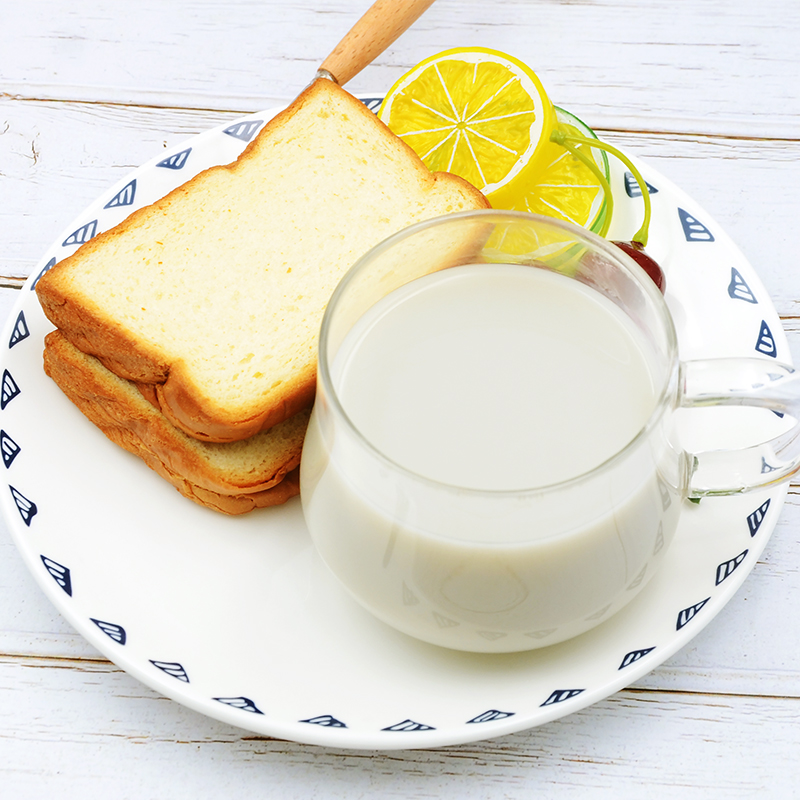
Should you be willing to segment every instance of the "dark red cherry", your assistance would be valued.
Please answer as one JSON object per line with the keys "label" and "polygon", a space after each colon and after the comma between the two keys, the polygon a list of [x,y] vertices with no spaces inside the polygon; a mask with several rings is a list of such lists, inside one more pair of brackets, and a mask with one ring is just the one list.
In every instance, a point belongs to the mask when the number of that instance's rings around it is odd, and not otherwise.
{"label": "dark red cherry", "polygon": [[665,292],[666,279],[663,271],[656,261],[646,253],[644,245],[637,241],[613,241],[612,243],[621,249],[646,271],[661,292]]}

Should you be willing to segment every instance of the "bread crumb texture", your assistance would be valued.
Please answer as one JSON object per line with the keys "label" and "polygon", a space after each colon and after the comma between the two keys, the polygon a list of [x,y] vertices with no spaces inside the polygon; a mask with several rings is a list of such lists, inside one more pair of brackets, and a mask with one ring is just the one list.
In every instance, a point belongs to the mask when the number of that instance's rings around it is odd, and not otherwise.
{"label": "bread crumb texture", "polygon": [[[287,406],[287,395],[314,378],[318,330],[328,299],[347,269],[373,245],[405,226],[430,217],[488,205],[477,190],[454,176],[430,173],[412,151],[358,101],[330,81],[317,81],[286,110],[269,123],[235,163],[206,170],[156,203],[137,212],[118,227],[95,238],[43,277],[37,288],[47,315],[76,345],[101,357],[110,367],[133,351],[146,362],[162,366],[181,383],[180,390],[208,417],[236,429],[237,420],[265,415],[273,425],[277,406]],[[161,373],[134,365],[124,377],[158,383]],[[104,328],[114,335],[97,335]]]}

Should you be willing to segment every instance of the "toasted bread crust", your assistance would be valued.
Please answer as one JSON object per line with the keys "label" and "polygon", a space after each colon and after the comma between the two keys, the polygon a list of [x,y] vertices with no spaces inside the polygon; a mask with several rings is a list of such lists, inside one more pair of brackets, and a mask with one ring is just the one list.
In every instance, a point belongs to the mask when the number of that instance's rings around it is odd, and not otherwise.
{"label": "toasted bread crust", "polygon": [[[268,122],[235,163],[209,169],[146,208],[138,210],[112,230],[100,234],[43,276],[35,288],[46,315],[78,349],[97,357],[113,373],[138,384],[152,384],[160,408],[171,423],[193,437],[207,441],[226,442],[248,438],[292,416],[313,402],[316,362],[316,334],[326,300],[315,300],[307,315],[307,329],[298,345],[290,376],[274,381],[276,387],[257,391],[235,404],[214,394],[197,376],[196,363],[160,340],[157,322],[143,333],[130,324],[127,313],[109,313],[101,293],[85,293],[81,277],[86,261],[103,266],[120,242],[132,242],[149,251],[163,243],[148,238],[151,226],[160,231],[182,227],[181,240],[190,251],[200,219],[181,217],[183,207],[197,209],[200,198],[216,199],[220,176],[243,178],[260,159],[299,133],[291,125],[307,126],[303,136],[319,120],[303,117],[304,109],[311,108],[317,116],[325,116],[328,98],[336,109],[346,104],[345,120],[350,117],[356,131],[369,131],[367,158],[373,153],[381,163],[392,164],[383,191],[387,198],[406,194],[420,200],[399,226],[442,213],[489,206],[483,195],[468,183],[447,173],[431,174],[409,146],[393,135],[364,105],[327,80],[315,81],[290,107]],[[376,223],[356,234],[349,263],[319,264],[320,276],[334,285],[356,257],[397,229]],[[324,199],[328,219],[306,218],[302,199],[293,199],[303,225],[324,227],[327,236],[336,234],[336,205],[345,202],[360,208],[358,198],[343,198],[333,195]],[[280,271],[269,261],[253,265],[252,274],[257,282],[261,273]],[[177,304],[173,312],[191,318],[192,311]],[[277,345],[265,340],[251,347],[269,348]],[[131,314],[138,314],[140,302],[132,302]],[[123,265],[134,273],[139,267],[134,263]],[[210,299],[218,286],[207,286]],[[219,282],[225,281],[225,270],[221,268]],[[267,185],[258,196],[270,193]],[[268,215],[271,206],[267,203],[263,214]],[[197,319],[198,331],[205,325]]]}
{"label": "toasted bread crust", "polygon": [[[207,445],[196,441],[174,428],[134,385],[108,371],[96,360],[77,350],[57,330],[45,337],[44,366],[46,372],[86,417],[112,441],[140,458],[151,468],[171,483],[186,497],[226,513],[243,513],[254,508],[282,503],[299,492],[297,472],[308,412],[286,422],[273,433],[264,433],[255,439],[233,445]],[[246,466],[256,460],[258,469],[240,469],[216,457],[231,447],[250,450]],[[274,442],[282,433],[286,439]]]}
{"label": "toasted bread crust", "polygon": [[178,476],[172,476],[160,473],[176,487],[181,494],[199,504],[228,515],[240,515],[251,511],[257,508],[264,508],[281,505],[299,494],[299,467],[286,474],[283,480],[274,487],[255,493],[240,495],[223,495],[195,485],[183,480]]}
{"label": "toasted bread crust", "polygon": [[180,379],[181,371],[173,369],[164,383],[154,385],[156,405],[168,420],[176,427],[193,437],[203,441],[225,443],[252,437],[277,425],[312,405],[316,388],[316,372],[309,366],[296,381],[297,388],[288,393],[273,405],[250,418],[242,418],[224,422],[209,414],[193,393],[187,391],[187,383]]}

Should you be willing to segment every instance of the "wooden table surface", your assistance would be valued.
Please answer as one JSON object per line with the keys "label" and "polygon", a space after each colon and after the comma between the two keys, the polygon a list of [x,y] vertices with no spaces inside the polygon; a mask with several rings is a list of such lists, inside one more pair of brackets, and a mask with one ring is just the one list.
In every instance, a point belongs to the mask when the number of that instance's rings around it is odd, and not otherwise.
{"label": "wooden table surface", "polygon": [[[151,691],[106,660],[70,628],[39,591],[0,521],[0,798],[121,798],[282,797],[291,798],[527,797],[800,798],[800,488],[793,486],[768,548],[736,597],[687,647],[633,686],[592,707],[536,729],[485,742],[435,750],[385,753],[339,751],[263,738],[201,716]],[[383,91],[418,60],[449,47],[481,45],[512,53],[536,69],[554,102],[576,113],[608,140],[645,159],[696,199],[731,235],[762,278],[781,316],[796,358],[800,350],[800,3],[787,0],[439,0],[399,41],[347,86],[353,93]],[[369,4],[366,0],[227,0],[140,0],[136,4],[110,0],[0,0],[0,317],[5,322],[20,285],[53,240],[92,200],[135,167],[195,132],[289,100],[310,80],[317,66]]]}

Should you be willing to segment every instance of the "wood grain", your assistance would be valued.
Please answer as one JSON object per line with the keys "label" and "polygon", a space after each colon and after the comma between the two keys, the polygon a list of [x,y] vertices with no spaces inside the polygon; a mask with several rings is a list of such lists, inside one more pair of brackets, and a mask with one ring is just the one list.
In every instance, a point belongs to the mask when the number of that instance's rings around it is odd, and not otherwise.
{"label": "wood grain", "polygon": [[[762,138],[797,138],[800,127],[800,49],[796,44],[800,21],[800,6],[790,0],[764,0],[757,4],[724,0],[609,0],[578,2],[567,0],[438,0],[402,38],[348,86],[353,92],[386,88],[421,59],[450,47],[478,45],[503,50],[525,61],[538,73],[551,96],[597,127],[652,132],[713,133]],[[6,3],[0,34],[5,94],[29,98],[251,111],[291,99],[313,76],[320,62],[365,11],[368,0],[309,0],[215,3],[193,0],[167,3],[143,0],[130,7],[108,0],[31,0],[24,4]]]}
{"label": "wood grain", "polygon": [[[380,798],[528,798],[542,792],[547,797],[604,796],[606,787],[620,787],[614,796],[673,798],[791,798],[800,770],[794,757],[800,744],[798,700],[724,695],[709,696],[675,692],[654,698],[652,693],[628,690],[569,717],[529,731],[486,742],[427,751],[372,753],[319,748],[256,736],[209,719],[156,695],[110,664],[0,658],[0,746],[5,757],[0,765],[0,784],[10,797],[31,796],[30,749],[38,749],[37,774],[54,797],[93,797],[101,790],[111,797],[211,797],[223,787],[238,798],[262,797],[267,786],[271,797]],[[767,733],[771,743],[770,759],[752,745]],[[27,697],[27,714],[12,713],[19,707],[14,693]]]}
{"label": "wood grain", "polygon": [[329,73],[339,85],[344,86],[380,55],[403,34],[435,0],[376,0],[323,61],[319,70]]}

